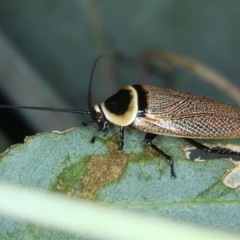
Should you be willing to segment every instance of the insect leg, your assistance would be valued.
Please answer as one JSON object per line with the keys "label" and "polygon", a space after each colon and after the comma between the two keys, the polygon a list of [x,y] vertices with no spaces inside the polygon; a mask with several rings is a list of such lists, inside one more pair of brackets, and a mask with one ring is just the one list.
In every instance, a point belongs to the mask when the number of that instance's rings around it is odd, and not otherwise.
{"label": "insect leg", "polygon": [[93,121],[94,120],[91,120],[87,122],[82,122],[83,126],[87,126],[86,127],[90,125]]}
{"label": "insect leg", "polygon": [[175,175],[174,168],[172,158],[168,155],[166,154],[155,145],[151,142],[155,139],[154,138],[158,136],[158,135],[150,133],[147,133],[145,136],[144,140],[149,146],[160,154],[164,156],[167,160],[170,166],[171,174],[171,175],[172,178],[176,178],[176,173]]}
{"label": "insect leg", "polygon": [[[99,128],[97,132],[96,131],[92,138],[90,142],[93,143],[94,143],[97,136],[99,132],[103,131],[104,132],[104,136],[106,136],[108,132],[108,122],[106,121],[99,123]],[[85,123],[83,124],[87,124],[89,123]],[[85,125],[83,126],[87,126],[89,125]]]}
{"label": "insect leg", "polygon": [[124,127],[120,127],[120,145],[118,150],[121,151],[123,150],[124,142]]}
{"label": "insect leg", "polygon": [[225,149],[212,149],[204,145],[199,143],[192,139],[184,138],[184,140],[188,142],[192,145],[199,149],[204,151],[208,153],[221,154],[232,155],[230,154],[235,155],[240,155],[240,152],[236,152],[231,150]]}

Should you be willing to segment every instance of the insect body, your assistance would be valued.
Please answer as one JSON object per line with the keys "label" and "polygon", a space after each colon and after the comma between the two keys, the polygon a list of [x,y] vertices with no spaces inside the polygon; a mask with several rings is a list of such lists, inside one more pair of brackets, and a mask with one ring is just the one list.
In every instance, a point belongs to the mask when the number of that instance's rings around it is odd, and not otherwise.
{"label": "insect body", "polygon": [[[145,142],[155,150],[166,157],[171,167],[171,176],[175,178],[175,175],[171,158],[154,145],[152,141],[157,135],[164,135],[183,138],[187,141],[199,148],[208,152],[230,154],[240,154],[240,153],[231,151],[211,149],[194,141],[190,138],[203,139],[240,138],[240,109],[224,103],[205,97],[183,92],[144,85],[130,85],[123,88],[100,105],[95,105],[93,109],[93,117],[99,126],[99,131],[108,131],[108,122],[120,126],[120,136],[121,138],[120,151],[123,147],[124,127],[129,126],[133,128],[147,133],[145,137]],[[95,137],[94,135],[93,142]]]}
{"label": "insect body", "polygon": [[[120,145],[119,150],[122,150],[124,145],[124,128],[128,126],[146,133],[144,141],[152,148],[167,159],[170,165],[172,179],[176,177],[171,157],[165,153],[151,142],[159,135],[164,135],[176,137],[181,137],[195,146],[207,152],[226,154],[240,155],[240,153],[222,149],[218,150],[208,148],[192,139],[215,139],[240,138],[240,109],[224,103],[205,97],[183,92],[144,85],[129,85],[123,88],[99,105],[92,106],[91,99],[91,91],[93,70],[92,70],[88,93],[88,104],[89,110],[82,110],[40,107],[16,106],[10,106],[0,105],[0,108],[16,108],[42,110],[76,113],[91,115],[92,121],[83,124],[86,126],[95,121],[98,125],[98,130],[94,135],[91,141],[93,143],[98,133],[102,131],[107,134],[110,123],[120,127]],[[95,61],[94,67],[99,58]]]}
{"label": "insect body", "polygon": [[94,105],[95,118],[102,122],[106,121],[122,127],[130,126],[136,129],[146,132],[159,135],[165,135],[177,137],[182,137],[204,139],[236,138],[240,137],[240,109],[224,103],[208,98],[188,93],[144,85],[132,85],[123,88],[100,105]]}

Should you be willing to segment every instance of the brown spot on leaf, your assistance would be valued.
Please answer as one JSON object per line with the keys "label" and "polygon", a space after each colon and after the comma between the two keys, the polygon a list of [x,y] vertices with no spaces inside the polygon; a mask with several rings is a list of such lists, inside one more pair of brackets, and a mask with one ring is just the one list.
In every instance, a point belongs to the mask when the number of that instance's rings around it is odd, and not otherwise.
{"label": "brown spot on leaf", "polygon": [[110,141],[106,145],[109,150],[107,155],[101,156],[93,156],[89,161],[87,165],[88,170],[88,174],[83,178],[83,183],[84,189],[83,196],[86,198],[91,199],[95,199],[95,194],[94,196],[95,191],[107,184],[116,181],[121,175],[125,167],[127,161],[127,157],[121,152],[118,151],[118,147],[115,143]]}

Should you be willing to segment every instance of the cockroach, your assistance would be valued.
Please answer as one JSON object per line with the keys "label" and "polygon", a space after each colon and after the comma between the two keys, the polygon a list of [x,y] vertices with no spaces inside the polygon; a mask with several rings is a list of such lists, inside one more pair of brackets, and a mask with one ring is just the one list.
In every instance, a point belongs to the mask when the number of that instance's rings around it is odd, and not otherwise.
{"label": "cockroach", "polygon": [[212,149],[197,142],[192,139],[217,139],[240,138],[240,108],[206,97],[184,92],[145,85],[129,85],[124,87],[101,104],[92,106],[92,99],[91,94],[92,88],[93,72],[97,61],[104,56],[100,56],[94,63],[91,73],[88,91],[88,110],[70,109],[44,107],[22,106],[0,105],[0,108],[8,108],[28,109],[50,111],[74,113],[90,115],[91,121],[82,124],[87,126],[93,122],[97,123],[98,129],[90,140],[93,144],[99,132],[104,132],[105,136],[109,129],[109,123],[116,125],[120,127],[120,143],[119,150],[122,150],[124,146],[124,127],[130,127],[147,133],[146,134],[144,140],[149,146],[161,155],[165,157],[170,165],[171,177],[176,178],[172,158],[151,142],[159,135],[164,135],[182,138],[196,147],[206,152],[220,154],[240,155],[240,152],[222,149]]}

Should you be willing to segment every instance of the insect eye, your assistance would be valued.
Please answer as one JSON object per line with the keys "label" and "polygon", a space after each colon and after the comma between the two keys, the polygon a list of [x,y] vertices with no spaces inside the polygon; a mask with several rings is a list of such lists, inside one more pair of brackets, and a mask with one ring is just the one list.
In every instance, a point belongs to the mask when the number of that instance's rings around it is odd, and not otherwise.
{"label": "insect eye", "polygon": [[93,108],[93,111],[94,119],[97,123],[101,123],[105,122],[105,118],[99,106],[97,105],[96,104]]}
{"label": "insect eye", "polygon": [[95,118],[98,123],[104,122],[105,120],[103,114],[100,112],[96,112]]}

